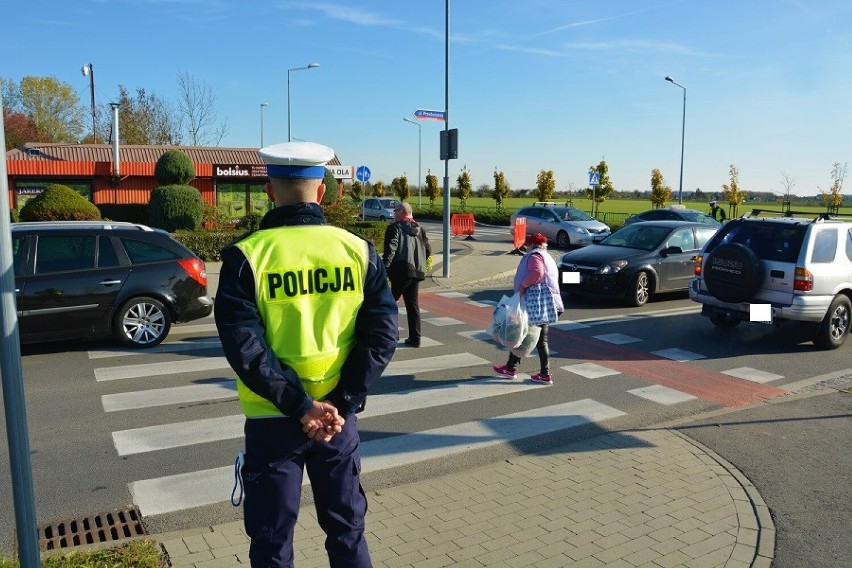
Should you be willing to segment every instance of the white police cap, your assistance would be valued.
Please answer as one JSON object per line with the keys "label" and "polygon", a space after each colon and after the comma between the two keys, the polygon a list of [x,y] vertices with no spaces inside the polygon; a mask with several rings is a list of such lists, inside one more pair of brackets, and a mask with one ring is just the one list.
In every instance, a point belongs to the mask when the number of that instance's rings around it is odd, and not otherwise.
{"label": "white police cap", "polygon": [[310,142],[287,142],[266,147],[259,150],[259,154],[262,160],[267,166],[267,173],[270,178],[301,178],[320,179],[324,178],[326,169],[325,164],[332,160],[335,154],[333,150],[326,146]]}

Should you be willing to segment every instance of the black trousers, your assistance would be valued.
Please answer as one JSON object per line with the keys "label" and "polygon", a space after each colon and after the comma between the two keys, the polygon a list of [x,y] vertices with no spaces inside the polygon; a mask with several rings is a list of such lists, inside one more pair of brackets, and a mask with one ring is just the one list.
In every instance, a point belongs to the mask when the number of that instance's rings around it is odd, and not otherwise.
{"label": "black trousers", "polygon": [[[549,357],[548,334],[549,327],[547,324],[543,324],[538,327],[541,327],[541,332],[536,347],[539,356],[542,374],[549,374]],[[510,352],[507,364],[508,367],[514,369],[522,359],[511,353]]]}
{"label": "black trousers", "polygon": [[293,538],[300,506],[303,472],[307,469],[320,526],[326,534],[325,546],[331,568],[368,568],[372,566],[364,533],[367,500],[360,483],[360,454],[356,415],[348,416],[342,431],[334,436],[329,443],[309,440],[302,432],[300,422],[294,418],[248,419],[245,426],[246,460],[242,470],[245,491],[244,520],[246,532],[251,539],[249,555],[252,568],[292,568],[294,559]]}
{"label": "black trousers", "polygon": [[391,277],[391,290],[394,298],[397,302],[402,295],[407,314],[408,329],[408,340],[413,343],[418,344],[421,340],[421,323],[419,303],[418,299],[419,291],[419,280],[412,278],[397,278]]}

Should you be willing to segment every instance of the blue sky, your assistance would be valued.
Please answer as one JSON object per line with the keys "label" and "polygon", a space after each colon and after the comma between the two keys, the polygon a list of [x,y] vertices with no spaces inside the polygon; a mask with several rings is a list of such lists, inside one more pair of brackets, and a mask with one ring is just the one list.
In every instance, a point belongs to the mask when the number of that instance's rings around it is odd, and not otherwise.
{"label": "blue sky", "polygon": [[[832,163],[852,161],[852,1],[842,0],[450,0],[450,128],[459,128],[459,159],[448,162],[451,184],[466,165],[475,186],[493,183],[493,170],[503,170],[512,188],[533,188],[538,171],[553,169],[559,190],[586,187],[588,167],[606,158],[616,190],[649,189],[651,170],[658,167],[677,193],[680,163],[683,90],[663,79],[668,75],[687,88],[683,188],[717,192],[727,182],[730,163],[739,167],[741,188],[784,193],[783,172],[795,181],[793,192],[802,196],[830,187]],[[260,144],[260,103],[264,102],[264,143],[287,141],[287,69],[319,62],[320,68],[291,72],[291,136],[330,145],[345,165],[368,165],[376,181],[407,175],[412,185],[418,174],[418,127],[402,121],[417,109],[444,110],[444,0],[289,1],[243,0],[33,0],[5,3],[0,9],[1,76],[18,80],[27,75],[51,75],[76,87],[84,104],[89,102],[89,83],[79,70],[86,62],[94,65],[97,103],[116,99],[119,83],[134,91],[138,86],[176,102],[178,73],[185,70],[216,92],[218,117],[228,120],[229,132],[221,146],[254,148]],[[438,158],[440,122],[418,121],[422,135],[422,176],[430,169],[441,181],[445,163]],[[844,194],[852,194],[852,181],[846,180]]]}

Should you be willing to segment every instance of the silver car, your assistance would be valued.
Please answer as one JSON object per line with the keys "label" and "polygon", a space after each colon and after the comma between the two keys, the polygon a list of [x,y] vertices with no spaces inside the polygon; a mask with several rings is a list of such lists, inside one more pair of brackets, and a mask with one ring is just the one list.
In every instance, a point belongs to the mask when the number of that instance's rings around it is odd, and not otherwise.
{"label": "silver car", "polygon": [[786,320],[810,323],[813,327],[813,341],[819,348],[834,349],[843,344],[849,333],[852,322],[852,222],[832,219],[782,218],[762,217],[758,211],[757,216],[749,215],[727,222],[707,244],[697,260],[696,277],[689,290],[691,299],[703,305],[702,312],[716,326],[723,329],[735,327],[742,321],[756,321],[764,323],[779,323]]}
{"label": "silver car", "polygon": [[547,237],[549,242],[555,243],[557,247],[564,249],[572,247],[589,245],[600,241],[609,236],[611,230],[607,225],[594,219],[579,209],[569,206],[558,206],[548,202],[538,202],[534,205],[521,208],[510,218],[512,231],[515,225],[515,219],[519,217],[526,217],[526,235],[540,233]]}
{"label": "silver car", "polygon": [[372,197],[364,200],[362,204],[362,219],[366,220],[375,219],[381,221],[393,220],[394,216],[394,210],[400,203],[399,199],[386,197]]}

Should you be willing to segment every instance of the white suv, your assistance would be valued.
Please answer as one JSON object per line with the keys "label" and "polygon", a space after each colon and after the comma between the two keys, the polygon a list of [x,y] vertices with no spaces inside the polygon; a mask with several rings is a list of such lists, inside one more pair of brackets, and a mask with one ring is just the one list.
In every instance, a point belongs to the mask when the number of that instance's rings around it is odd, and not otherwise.
{"label": "white suv", "polygon": [[[725,224],[707,244],[696,260],[696,276],[689,289],[690,299],[703,304],[702,313],[718,328],[731,328],[743,321],[756,320],[774,322],[789,320],[815,324],[813,341],[819,348],[834,349],[843,344],[849,333],[852,320],[852,222],[821,216],[815,219],[790,217],[776,218],[763,216],[760,210]],[[768,316],[753,317],[766,311]]]}

